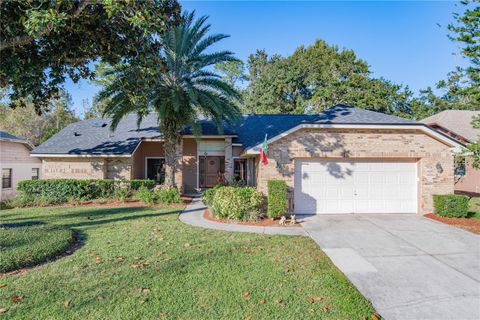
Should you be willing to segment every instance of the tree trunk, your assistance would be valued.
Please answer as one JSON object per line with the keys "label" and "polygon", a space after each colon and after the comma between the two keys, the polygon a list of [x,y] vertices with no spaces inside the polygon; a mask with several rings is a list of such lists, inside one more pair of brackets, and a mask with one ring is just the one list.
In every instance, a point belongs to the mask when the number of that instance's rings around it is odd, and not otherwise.
{"label": "tree trunk", "polygon": [[164,140],[165,166],[165,180],[164,184],[168,187],[176,187],[175,174],[178,168],[177,167],[178,160],[177,157],[177,147],[181,137],[180,131],[177,124],[174,121],[170,122],[164,122],[160,126],[160,132],[162,133]]}

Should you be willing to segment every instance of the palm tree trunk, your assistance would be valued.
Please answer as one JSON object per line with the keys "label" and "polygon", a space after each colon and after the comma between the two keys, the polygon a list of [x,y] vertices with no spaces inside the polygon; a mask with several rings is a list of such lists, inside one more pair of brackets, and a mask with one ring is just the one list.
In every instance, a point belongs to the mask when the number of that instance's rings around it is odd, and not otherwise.
{"label": "palm tree trunk", "polygon": [[178,168],[177,167],[178,160],[177,157],[177,148],[181,138],[181,136],[178,124],[173,121],[169,122],[165,121],[160,125],[160,131],[163,135],[164,139],[165,165],[165,180],[164,184],[168,187],[176,187],[175,174]]}

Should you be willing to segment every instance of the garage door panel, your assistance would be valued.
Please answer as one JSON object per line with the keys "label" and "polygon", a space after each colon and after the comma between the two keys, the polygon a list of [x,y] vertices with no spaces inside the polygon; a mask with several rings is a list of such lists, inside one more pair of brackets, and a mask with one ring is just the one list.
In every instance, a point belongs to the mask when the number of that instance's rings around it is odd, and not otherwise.
{"label": "garage door panel", "polygon": [[416,177],[414,177],[408,174],[409,173],[403,173],[405,174],[400,174],[398,178],[399,178],[399,184],[406,185],[414,185],[416,182]]}
{"label": "garage door panel", "polygon": [[300,213],[412,213],[417,211],[417,185],[416,162],[351,161],[328,161],[302,160],[295,163],[295,212]]}
{"label": "garage door panel", "polygon": [[327,188],[325,194],[326,199],[341,199],[342,197],[338,189],[336,188]]}
{"label": "garage door panel", "polygon": [[353,186],[345,186],[341,188],[340,189],[340,195],[342,199],[353,199],[355,194],[355,191]]}
{"label": "garage door panel", "polygon": [[341,201],[339,204],[340,212],[343,213],[351,213],[354,209],[355,205],[353,200],[344,200],[346,201]]}
{"label": "garage door panel", "polygon": [[369,181],[369,177],[368,173],[364,172],[362,172],[356,171],[354,177],[355,184],[359,185],[363,184],[364,185],[368,185]]}

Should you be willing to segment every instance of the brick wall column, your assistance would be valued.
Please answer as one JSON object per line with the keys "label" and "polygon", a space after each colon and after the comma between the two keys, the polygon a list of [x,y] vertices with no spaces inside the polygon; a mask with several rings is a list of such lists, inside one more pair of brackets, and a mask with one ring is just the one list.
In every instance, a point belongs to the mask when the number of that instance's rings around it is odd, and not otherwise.
{"label": "brick wall column", "polygon": [[177,143],[177,161],[175,171],[175,183],[178,189],[182,192],[184,191],[183,188],[183,137],[178,145]]}
{"label": "brick wall column", "polygon": [[226,180],[229,181],[232,179],[234,172],[233,153],[232,142],[232,138],[225,138],[225,145],[224,149],[225,153],[225,173],[224,175]]}

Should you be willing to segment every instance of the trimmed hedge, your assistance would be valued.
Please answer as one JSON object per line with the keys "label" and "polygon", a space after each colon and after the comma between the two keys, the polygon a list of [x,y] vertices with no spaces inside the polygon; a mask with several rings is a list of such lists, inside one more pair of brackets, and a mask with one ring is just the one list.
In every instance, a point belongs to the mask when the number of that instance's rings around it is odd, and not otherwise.
{"label": "trimmed hedge", "polygon": [[214,193],[213,199],[210,205],[214,215],[219,218],[225,218],[241,220],[251,220],[261,215],[261,209],[263,202],[263,195],[253,187],[241,187],[221,186],[223,187],[218,187]]}
{"label": "trimmed hedge", "polygon": [[268,196],[268,201],[267,216],[271,218],[277,218],[284,215],[287,211],[288,207],[288,202],[287,185],[284,180],[267,180]]}
{"label": "trimmed hedge", "polygon": [[469,202],[470,198],[466,196],[462,195],[434,195],[433,197],[435,213],[441,216],[446,217],[454,217],[459,218],[468,216],[469,206]]}
{"label": "trimmed hedge", "polygon": [[118,180],[96,179],[87,180],[73,179],[47,179],[43,180],[27,180],[18,182],[17,189],[22,192],[22,196],[33,198],[40,198],[49,199],[54,202],[60,203],[65,202],[70,199],[77,200],[90,200],[100,198],[110,198],[116,196],[122,198],[134,191],[138,190],[141,186],[151,189],[155,186],[155,181],[151,180]]}

